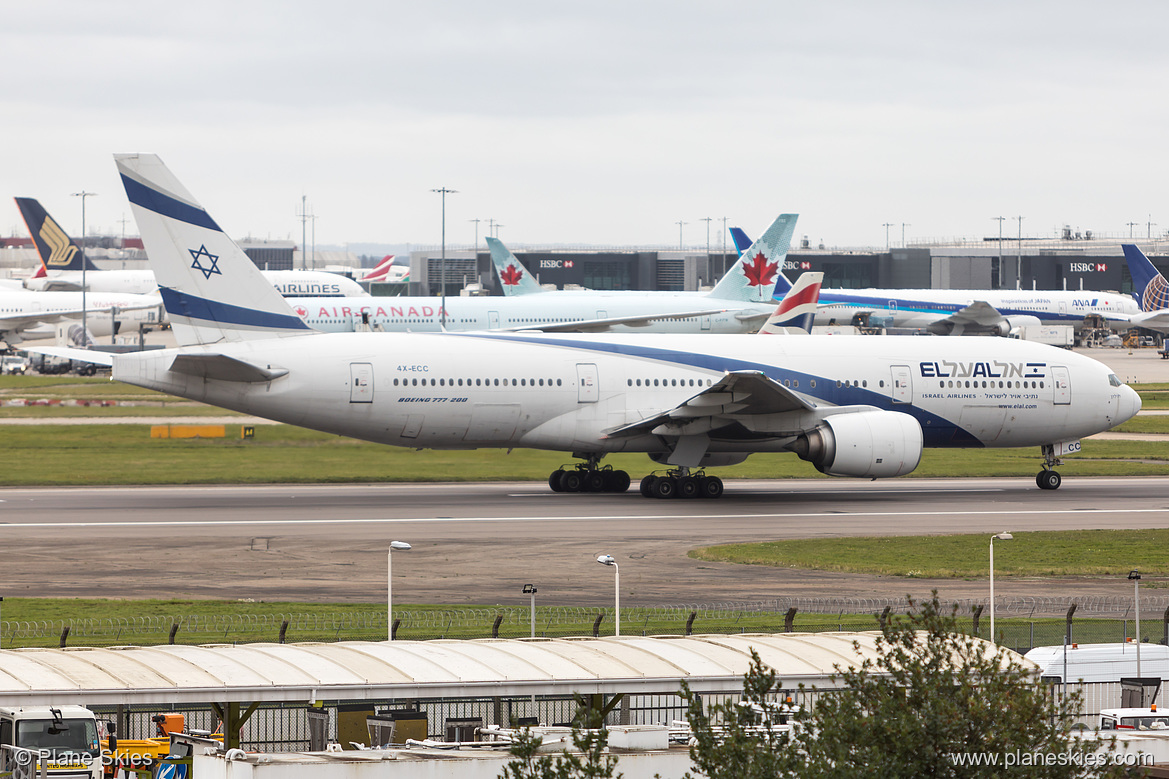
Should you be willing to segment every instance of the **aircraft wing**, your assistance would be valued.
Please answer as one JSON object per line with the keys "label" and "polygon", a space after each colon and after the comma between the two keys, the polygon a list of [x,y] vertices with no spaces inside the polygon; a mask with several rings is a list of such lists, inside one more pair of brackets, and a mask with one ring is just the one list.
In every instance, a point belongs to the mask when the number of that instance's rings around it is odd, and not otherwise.
{"label": "aircraft wing", "polygon": [[[606,438],[613,438],[648,434],[657,435],[690,435],[701,434],[734,424],[745,417],[803,411],[815,412],[818,406],[758,371],[737,371],[727,373],[717,382],[675,407],[653,416],[608,432]],[[802,426],[789,432],[794,435],[802,431]]]}
{"label": "aircraft wing", "polygon": [[944,335],[957,334],[968,331],[978,331],[997,330],[1007,323],[1006,319],[999,311],[989,304],[983,301],[975,301],[964,308],[948,316],[942,317],[928,325],[927,329],[932,333]]}
{"label": "aircraft wing", "polygon": [[78,283],[63,279],[48,277],[30,279],[25,283],[25,287],[30,290],[37,291],[82,291],[82,286]]}
{"label": "aircraft wing", "polygon": [[[656,321],[685,319],[724,313],[728,309],[708,309],[673,313],[602,318],[569,322],[541,324],[502,329],[509,332],[604,332],[617,325],[622,325],[634,327],[647,326]],[[764,314],[764,319],[769,314]]]}

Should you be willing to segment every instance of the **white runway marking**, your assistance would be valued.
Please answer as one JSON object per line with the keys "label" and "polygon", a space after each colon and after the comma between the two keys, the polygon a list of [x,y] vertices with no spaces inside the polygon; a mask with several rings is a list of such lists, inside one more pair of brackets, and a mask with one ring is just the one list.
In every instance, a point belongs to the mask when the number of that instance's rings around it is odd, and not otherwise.
{"label": "white runway marking", "polygon": [[[832,511],[809,513],[750,513],[732,514],[606,515],[507,517],[429,517],[237,520],[109,521],[87,522],[32,522],[0,523],[0,531],[7,529],[34,529],[189,527],[298,525],[316,525],[434,523],[552,522],[563,521],[630,521],[695,519],[706,520],[761,519],[830,519],[873,517],[964,517],[972,513],[965,511],[949,512],[927,511],[903,512],[864,512]],[[1067,509],[978,511],[979,516],[1050,516],[1070,513],[1116,515],[1116,509],[1067,508]],[[1124,514],[1169,514],[1168,508],[1126,509]]]}

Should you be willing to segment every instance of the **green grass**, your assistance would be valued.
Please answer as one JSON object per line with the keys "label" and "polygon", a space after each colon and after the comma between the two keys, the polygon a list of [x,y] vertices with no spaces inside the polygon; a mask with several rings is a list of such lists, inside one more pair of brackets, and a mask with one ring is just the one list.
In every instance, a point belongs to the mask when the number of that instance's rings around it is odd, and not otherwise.
{"label": "green grass", "polygon": [[[700,560],[917,578],[983,578],[988,576],[989,533],[975,535],[871,537],[790,540],[752,544],[733,544],[708,547],[691,551],[689,556]],[[1137,567],[1146,578],[1169,575],[1169,529],[1141,530],[1109,530],[1016,533],[1012,541],[999,541],[995,547],[995,576],[1115,576]]]}

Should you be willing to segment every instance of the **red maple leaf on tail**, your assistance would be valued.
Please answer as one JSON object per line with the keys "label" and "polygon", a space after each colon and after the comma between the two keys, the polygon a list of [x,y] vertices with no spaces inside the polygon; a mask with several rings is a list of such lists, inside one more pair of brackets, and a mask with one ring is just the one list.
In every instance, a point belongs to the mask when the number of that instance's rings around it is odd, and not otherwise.
{"label": "red maple leaf on tail", "polygon": [[514,265],[509,265],[499,274],[504,285],[518,285],[524,273]]}
{"label": "red maple leaf on tail", "polygon": [[776,277],[777,263],[769,262],[765,256],[760,252],[748,263],[744,263],[744,273],[750,286],[756,287],[773,284]]}

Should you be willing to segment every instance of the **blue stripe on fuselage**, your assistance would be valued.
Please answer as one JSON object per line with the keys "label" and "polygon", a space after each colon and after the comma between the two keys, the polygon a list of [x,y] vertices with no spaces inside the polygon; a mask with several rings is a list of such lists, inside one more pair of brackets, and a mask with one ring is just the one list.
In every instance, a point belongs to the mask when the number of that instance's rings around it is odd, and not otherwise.
{"label": "blue stripe on fuselage", "polygon": [[[880,298],[831,293],[826,295],[822,290],[819,302],[820,307],[833,306],[842,306],[848,308],[885,310],[892,312],[950,315],[967,308],[971,303],[958,303],[950,304],[937,302],[892,298]],[[1078,322],[1084,320],[1084,313],[1078,312],[1060,313],[1052,310],[1034,309],[1015,309],[1002,306],[994,306],[995,310],[1005,317],[1018,316],[1032,316],[1044,321],[1062,320],[1072,322]],[[894,303],[895,309],[888,306],[889,302]]]}
{"label": "blue stripe on fuselage", "polygon": [[299,317],[261,311],[222,303],[181,292],[171,288],[161,287],[160,290],[165,307],[170,315],[215,323],[275,329],[303,330],[307,331],[311,329]]}
{"label": "blue stripe on fuselage", "polygon": [[130,202],[166,217],[197,226],[223,232],[206,211],[182,202],[122,174],[121,177]]}
{"label": "blue stripe on fuselage", "polygon": [[[914,416],[922,427],[924,441],[930,447],[980,447],[985,445],[972,434],[948,419],[911,404],[893,404],[889,396],[861,387],[836,387],[836,380],[764,363],[714,355],[656,348],[624,343],[603,343],[574,341],[570,343],[549,338],[521,337],[498,334],[468,333],[455,333],[459,337],[482,338],[505,341],[530,342],[585,351],[604,352],[642,359],[662,361],[720,373],[748,370],[760,371],[775,381],[789,380],[800,383],[795,391],[836,406],[853,405],[869,405]],[[823,382],[815,387],[810,386],[812,381]]]}

